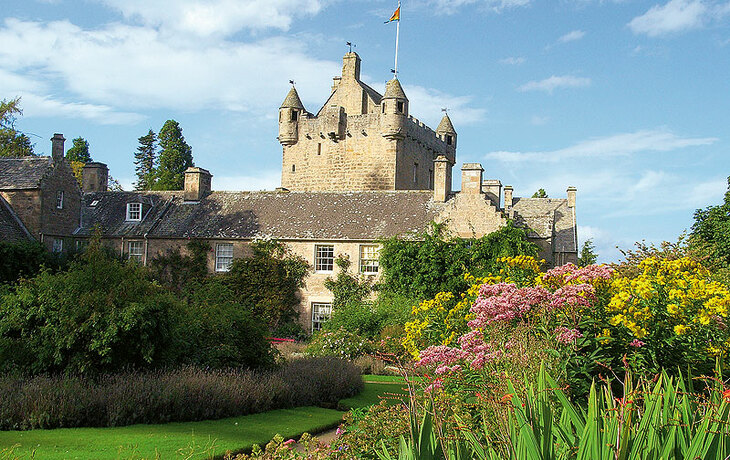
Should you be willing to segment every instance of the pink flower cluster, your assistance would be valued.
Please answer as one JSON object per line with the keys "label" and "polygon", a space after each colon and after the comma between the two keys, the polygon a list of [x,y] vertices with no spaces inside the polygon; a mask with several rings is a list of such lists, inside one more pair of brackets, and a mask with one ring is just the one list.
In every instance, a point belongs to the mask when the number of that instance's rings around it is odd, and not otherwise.
{"label": "pink flower cluster", "polygon": [[518,288],[514,284],[501,283],[493,285],[484,284],[480,289],[479,294],[470,311],[475,315],[474,319],[467,324],[473,329],[482,328],[495,321],[507,321],[518,318],[522,318],[529,311],[549,304],[550,293],[541,286]]}
{"label": "pink flower cluster", "polygon": [[575,343],[576,339],[583,337],[583,334],[579,330],[575,329],[570,329],[563,326],[556,328],[554,332],[556,336],[557,341],[561,343],[566,345]]}
{"label": "pink flower cluster", "polygon": [[569,283],[575,281],[579,281],[583,283],[589,283],[598,279],[609,280],[612,276],[614,270],[605,265],[591,265],[580,268],[571,263],[569,263],[562,266],[556,267],[546,272],[542,277],[543,281],[548,282],[555,280],[561,283]]}
{"label": "pink flower cluster", "polygon": [[553,293],[550,305],[550,309],[559,309],[567,307],[589,307],[596,299],[595,290],[593,286],[589,284],[568,284],[558,289]]}
{"label": "pink flower cluster", "polygon": [[646,343],[638,339],[634,339],[633,341],[628,344],[628,345],[633,347],[638,348],[642,347],[646,345]]}

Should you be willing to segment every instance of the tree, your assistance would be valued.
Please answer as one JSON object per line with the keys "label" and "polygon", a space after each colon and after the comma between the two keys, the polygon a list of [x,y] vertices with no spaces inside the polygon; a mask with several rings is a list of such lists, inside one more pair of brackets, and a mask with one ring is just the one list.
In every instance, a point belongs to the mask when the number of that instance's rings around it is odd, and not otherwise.
{"label": "tree", "polygon": [[730,177],[728,177],[728,189],[724,197],[723,203],[694,211],[694,222],[690,236],[690,246],[699,252],[713,267],[723,269],[730,269]]}
{"label": "tree", "polygon": [[152,189],[155,183],[155,169],[157,161],[157,136],[153,130],[150,128],[148,134],[138,138],[139,145],[135,154],[135,169],[137,177],[137,181],[135,185],[135,190],[148,190]]}
{"label": "tree", "polygon": [[20,107],[20,96],[13,99],[0,101],[0,157],[20,157],[34,155],[33,147],[28,136],[16,130],[15,127],[16,116],[22,115],[22,110]]}
{"label": "tree", "polygon": [[154,185],[154,190],[179,190],[183,189],[184,183],[184,171],[189,167],[194,166],[191,147],[186,143],[179,123],[174,120],[167,120],[161,129],[158,137],[161,150],[159,156],[159,165],[156,172],[156,182]]}
{"label": "tree", "polygon": [[584,243],[581,250],[580,255],[578,259],[578,266],[583,267],[594,264],[597,260],[598,255],[594,252],[595,248],[592,239],[587,239]]}
{"label": "tree", "polygon": [[548,194],[546,192],[543,188],[541,188],[531,196],[533,197],[531,198],[548,198]]}
{"label": "tree", "polygon": [[84,166],[88,163],[92,161],[89,151],[89,143],[83,137],[80,137],[73,139],[73,145],[66,153],[66,160],[70,165],[75,176],[80,186],[82,186],[82,177],[83,179],[82,171]]}

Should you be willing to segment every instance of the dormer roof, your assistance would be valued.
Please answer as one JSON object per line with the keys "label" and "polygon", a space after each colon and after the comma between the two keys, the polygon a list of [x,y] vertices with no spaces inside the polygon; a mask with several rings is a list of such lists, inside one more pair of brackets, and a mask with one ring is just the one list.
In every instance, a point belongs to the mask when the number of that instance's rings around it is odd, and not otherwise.
{"label": "dormer roof", "polygon": [[295,108],[304,110],[305,109],[301,100],[294,86],[292,87],[287,95],[280,108]]}
{"label": "dormer roof", "polygon": [[456,132],[448,114],[445,114],[437,128],[436,133],[451,133],[455,134]]}
{"label": "dormer roof", "polygon": [[384,94],[383,99],[392,98],[403,99],[408,100],[398,79],[394,78],[386,83],[386,89]]}

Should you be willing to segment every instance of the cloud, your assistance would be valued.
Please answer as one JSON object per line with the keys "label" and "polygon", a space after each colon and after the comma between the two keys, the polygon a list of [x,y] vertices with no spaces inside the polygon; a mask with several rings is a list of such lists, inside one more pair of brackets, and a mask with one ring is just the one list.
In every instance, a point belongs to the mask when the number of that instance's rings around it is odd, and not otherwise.
{"label": "cloud", "polygon": [[33,75],[37,81],[52,82],[75,94],[82,103],[120,108],[126,112],[148,108],[193,111],[211,108],[242,112],[268,113],[281,102],[286,94],[289,78],[299,82],[300,92],[305,101],[322,101],[328,95],[331,76],[339,73],[340,63],[310,58],[305,42],[293,38],[277,37],[244,43],[221,40],[213,47],[195,40],[181,39],[150,28],[113,23],[94,30],[86,30],[66,21],[44,23],[7,19],[0,29],[0,66],[6,79],[17,79],[19,75]]}
{"label": "cloud", "polygon": [[437,126],[443,115],[441,111],[442,108],[447,108],[450,117],[458,132],[458,125],[462,126],[477,123],[484,120],[486,110],[482,108],[476,108],[468,106],[472,101],[472,97],[468,96],[456,96],[445,93],[438,90],[417,86],[405,85],[404,90],[409,100],[410,112],[419,114],[424,122],[433,127]]}
{"label": "cloud", "polygon": [[257,30],[272,28],[287,31],[295,17],[316,15],[329,2],[322,0],[176,0],[172,8],[168,0],[96,0],[120,12],[127,18],[137,20],[145,25],[170,31],[195,34],[199,36],[208,36],[215,35],[228,36],[244,29]]}
{"label": "cloud", "polygon": [[601,138],[590,139],[559,150],[540,152],[518,152],[500,151],[488,153],[486,158],[506,162],[516,162],[535,161],[555,163],[578,158],[626,156],[642,152],[666,152],[693,146],[711,145],[716,142],[718,138],[699,138],[681,137],[669,131],[661,129],[642,130],[631,133],[623,133]]}
{"label": "cloud", "polygon": [[517,90],[521,92],[536,91],[543,91],[551,94],[555,89],[564,88],[574,88],[590,86],[591,82],[590,78],[571,76],[572,75],[556,76],[554,75],[550,77],[539,81],[531,81],[522,85]]}
{"label": "cloud", "polygon": [[560,37],[557,41],[559,43],[567,43],[572,41],[576,41],[581,39],[585,36],[585,32],[581,30],[574,30]]}
{"label": "cloud", "polygon": [[466,6],[473,5],[486,9],[490,11],[499,12],[508,9],[527,6],[531,3],[531,0],[416,0],[412,2],[412,6],[425,8],[427,7],[437,14],[455,14],[461,8]]}
{"label": "cloud", "polygon": [[526,59],[523,57],[508,57],[506,58],[498,60],[500,64],[509,65],[520,65],[526,62]]}
{"label": "cloud", "polygon": [[74,102],[65,102],[54,99],[48,96],[43,96],[27,93],[22,96],[22,105],[24,112],[24,116],[31,117],[50,117],[81,118],[93,121],[103,125],[132,125],[143,121],[146,117],[137,113],[125,112],[119,112],[108,106]]}
{"label": "cloud", "polygon": [[650,37],[656,37],[683,32],[699,28],[709,21],[723,17],[730,12],[730,3],[720,5],[702,0],[671,0],[663,5],[655,5],[642,15],[634,18],[627,26],[636,34],[644,34]]}

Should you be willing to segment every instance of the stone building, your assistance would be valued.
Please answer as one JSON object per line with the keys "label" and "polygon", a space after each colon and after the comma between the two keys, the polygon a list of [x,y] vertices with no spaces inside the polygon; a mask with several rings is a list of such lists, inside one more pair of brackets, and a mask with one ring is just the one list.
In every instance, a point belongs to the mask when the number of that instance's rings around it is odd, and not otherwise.
{"label": "stone building", "polygon": [[[275,191],[251,192],[212,191],[212,174],[203,168],[189,168],[185,173],[185,190],[158,192],[107,192],[108,169],[102,163],[90,163],[83,169],[84,192],[75,191],[77,219],[71,230],[58,213],[36,219],[47,227],[27,219],[8,198],[9,207],[33,236],[51,235],[51,222],[57,222],[53,238],[64,236],[83,242],[100,226],[105,242],[127,257],[144,264],[163,251],[179,248],[184,251],[188,240],[208,241],[212,249],[207,261],[211,272],[226,271],[234,258],[246,256],[251,240],[272,237],[286,243],[293,252],[303,257],[314,267],[301,294],[300,314],[303,326],[317,330],[331,312],[332,295],[324,286],[325,279],[336,274],[335,257],[346,254],[353,263],[352,267],[367,276],[378,277],[378,239],[396,235],[407,236],[425,230],[432,221],[446,224],[452,234],[463,237],[481,237],[507,224],[509,218],[528,229],[530,239],[540,247],[541,255],[551,266],[577,260],[576,189],[568,187],[566,199],[515,197],[512,186],[503,187],[499,179],[484,179],[482,165],[467,162],[461,166],[461,191],[452,191],[452,169],[456,163],[457,132],[446,114],[435,131],[409,115],[409,101],[397,78],[388,81],[383,96],[360,80],[361,58],[353,52],[344,55],[342,75],[334,78],[331,95],[316,115],[307,111],[293,86],[279,109],[279,141],[282,145],[282,186]],[[3,179],[0,171],[0,194],[11,179]],[[54,165],[55,159],[36,160]],[[10,216],[8,227],[17,220]],[[0,232],[6,227],[0,220]]]}

